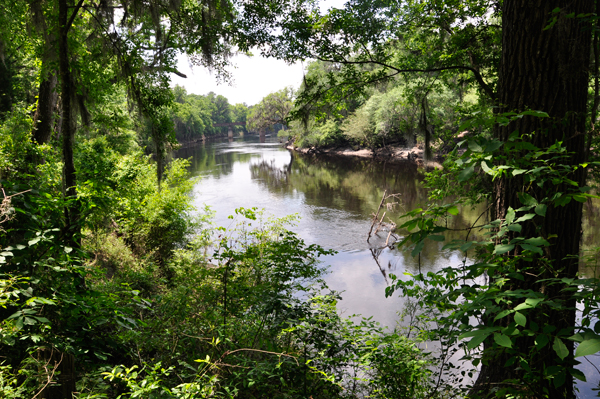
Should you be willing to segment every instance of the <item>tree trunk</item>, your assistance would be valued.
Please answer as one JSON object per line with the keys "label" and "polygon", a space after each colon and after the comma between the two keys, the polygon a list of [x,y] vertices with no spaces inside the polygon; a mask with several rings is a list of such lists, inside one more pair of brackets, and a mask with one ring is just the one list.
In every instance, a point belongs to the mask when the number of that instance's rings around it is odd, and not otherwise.
{"label": "tree trunk", "polygon": [[30,8],[33,14],[33,24],[44,39],[44,51],[42,56],[41,79],[38,94],[37,106],[33,118],[34,122],[33,133],[33,140],[39,144],[43,144],[48,142],[52,134],[54,118],[54,113],[58,99],[56,88],[58,82],[55,61],[56,63],[55,33],[49,31],[40,0],[30,1]]}
{"label": "tree trunk", "polygon": [[74,162],[74,140],[75,132],[73,106],[74,91],[71,74],[69,61],[68,38],[68,32],[69,28],[68,23],[69,8],[67,0],[59,0],[59,61],[61,84],[62,128],[61,134],[62,142],[63,170],[63,187],[64,197],[67,202],[65,206],[65,236],[72,246],[78,244],[79,228],[79,210],[77,202],[76,173]]}
{"label": "tree trunk", "polygon": [[57,101],[57,95],[56,91],[57,79],[56,74],[50,73],[40,82],[37,106],[33,117],[34,121],[33,139],[39,144],[44,144],[48,142],[52,134],[53,126],[54,122],[53,117]]}
{"label": "tree trunk", "polygon": [[[561,140],[571,155],[562,163],[574,165],[582,163],[585,157],[585,125],[591,31],[580,19],[566,17],[570,12],[576,15],[593,12],[593,0],[504,0],[502,12],[503,39],[498,91],[499,112],[537,110],[549,113],[549,119],[526,116],[504,127],[498,125],[494,135],[505,142],[516,129],[521,134],[531,134],[529,141],[539,148],[546,148]],[[571,332],[575,324],[575,305],[559,285],[548,286],[538,280],[554,277],[576,278],[581,234],[582,204],[575,200],[563,207],[549,207],[545,217],[537,217],[523,225],[522,237],[534,237],[542,234],[550,243],[546,257],[551,263],[550,269],[538,259],[531,262],[519,262],[516,267],[525,277],[525,281],[512,280],[506,286],[508,290],[529,289],[544,293],[547,297],[562,300],[570,310],[556,311],[548,308],[538,309],[536,313],[528,314],[528,323],[535,321],[539,326],[554,325],[557,332],[564,328]],[[493,352],[491,342],[486,342],[481,370],[471,395],[492,396],[493,389],[504,386],[508,380],[518,381],[523,372],[518,363],[506,368],[505,363],[511,356],[505,351]],[[541,198],[542,191],[534,185],[524,186],[522,177],[497,179],[494,186],[492,214],[493,219],[504,218],[509,207],[517,209],[522,206],[516,193],[526,192],[536,198]],[[527,392],[528,397],[573,398],[573,376],[567,375],[565,383],[557,388],[551,379],[541,378],[530,386],[516,388]],[[564,340],[571,355],[561,362],[549,343],[542,351],[533,351],[530,366],[542,374],[544,369],[560,362],[564,366],[573,367],[573,342]],[[516,344],[520,353],[529,353],[534,344],[533,338],[522,338]],[[569,177],[583,187],[585,174],[581,168]],[[552,27],[545,30],[554,15],[559,18]],[[556,191],[567,192],[568,187],[553,187]],[[561,10],[558,15],[552,13],[557,7]],[[518,249],[509,254],[518,254]]]}

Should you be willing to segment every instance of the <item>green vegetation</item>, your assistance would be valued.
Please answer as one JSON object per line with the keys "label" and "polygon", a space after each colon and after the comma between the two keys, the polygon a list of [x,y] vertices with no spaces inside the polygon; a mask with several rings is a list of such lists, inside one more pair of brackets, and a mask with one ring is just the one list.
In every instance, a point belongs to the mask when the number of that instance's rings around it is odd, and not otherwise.
{"label": "green vegetation", "polygon": [[[190,141],[222,131],[216,124],[244,122],[249,109],[244,105],[231,106],[222,95],[188,95],[182,87],[169,88],[169,74],[175,73],[175,54],[186,52],[194,63],[211,66],[226,79],[225,67],[232,44],[242,50],[261,38],[233,23],[235,4],[219,2],[100,2],[57,0],[2,4],[0,35],[2,90],[0,137],[0,394],[1,398],[85,398],[314,397],[421,397],[436,387],[429,380],[428,360],[409,339],[387,334],[371,320],[354,323],[339,316],[335,306],[340,297],[327,289],[318,256],[331,253],[317,246],[309,246],[285,228],[292,219],[268,220],[256,209],[237,209],[238,227],[227,231],[211,224],[211,211],[193,209],[191,193],[196,180],[189,178],[185,159],[165,163],[167,151],[179,141]],[[257,11],[269,4],[246,2],[258,27]]]}
{"label": "green vegetation", "polygon": [[[597,353],[600,349],[598,279],[580,276],[582,204],[594,198],[587,183],[596,184],[597,163],[600,52],[599,1],[552,1],[536,4],[522,0],[495,2],[474,0],[456,1],[441,0],[373,2],[358,0],[347,2],[344,8],[306,15],[303,23],[283,23],[282,35],[275,31],[272,38],[279,46],[264,46],[264,52],[284,58],[311,58],[320,60],[309,69],[291,117],[298,122],[291,132],[300,145],[358,144],[374,149],[402,139],[414,142],[414,132],[421,132],[424,149],[440,140],[438,148],[460,146],[448,155],[443,170],[430,174],[431,203],[406,214],[404,243],[412,244],[414,257],[421,254],[427,241],[447,241],[448,219],[458,215],[460,205],[489,202],[488,210],[481,215],[481,222],[464,231],[465,238],[447,243],[445,247],[465,251],[464,263],[437,273],[415,274],[408,282],[398,278],[387,294],[399,289],[423,305],[424,330],[450,345],[461,345],[478,373],[467,393],[470,397],[520,397],[575,398],[574,379],[586,379],[576,367],[580,357]],[[470,233],[475,228],[487,238],[474,238]],[[475,254],[476,262],[468,262],[468,252]]]}
{"label": "green vegetation", "polygon": [[473,112],[486,110],[485,103],[481,104],[474,88],[464,83],[455,85],[456,77],[448,84],[444,84],[442,75],[426,75],[416,78],[411,75],[410,80],[403,76],[391,77],[383,83],[361,88],[352,94],[336,91],[345,79],[343,67],[334,68],[332,62],[314,61],[307,67],[307,74],[298,94],[294,109],[291,113],[291,131],[285,133],[300,147],[315,147],[356,146],[375,150],[390,145],[400,145],[412,147],[418,144],[432,146],[438,152],[448,151],[447,145],[458,132],[461,119]]}
{"label": "green vegetation", "polygon": [[292,108],[292,103],[294,94],[293,89],[288,87],[275,93],[271,93],[251,109],[248,115],[248,128],[253,131],[262,132],[275,126],[286,131],[286,120]]}
{"label": "green vegetation", "polygon": [[[120,128],[104,128],[78,141],[75,163],[79,177],[78,198],[82,208],[81,247],[68,246],[61,234],[63,200],[60,188],[60,159],[54,147],[19,139],[30,135],[32,120],[19,120],[21,112],[5,122],[2,132],[3,188],[7,194],[3,209],[1,302],[2,396],[28,399],[39,393],[51,397],[107,397],[307,397],[324,398],[371,394],[375,397],[418,397],[429,389],[427,362],[411,341],[399,336],[386,336],[374,322],[366,320],[357,325],[337,315],[337,295],[328,291],[322,280],[325,270],[316,259],[329,251],[306,245],[285,227],[294,219],[268,220],[254,209],[238,209],[239,227],[228,231],[210,224],[210,210],[200,214],[190,207],[190,192],[195,182],[187,177],[187,161],[173,161],[167,165],[160,189],[156,183],[156,165],[136,144],[136,132],[127,129],[131,120],[123,119]],[[43,157],[44,163],[25,162]]]}
{"label": "green vegetation", "polygon": [[[194,142],[207,137],[218,135],[227,134],[228,130],[228,126],[215,126],[215,124],[241,123],[245,123],[249,109],[245,104],[241,104],[231,105],[225,97],[211,92],[205,96],[193,94],[187,94],[186,89],[180,86],[174,86],[173,91],[175,97],[174,102],[170,111],[170,117],[175,126],[175,137],[179,143]],[[234,131],[248,132],[244,125],[237,125],[232,127]]]}
{"label": "green vegetation", "polygon": [[[599,279],[579,275],[582,206],[594,196],[587,182],[597,183],[597,113],[600,102],[600,57],[599,2],[555,0],[536,4],[523,0],[350,1],[342,8],[321,13],[314,2],[102,1],[43,0],[4,2],[0,16],[0,251],[0,393],[3,398],[45,398],[350,397],[403,398],[468,396],[473,397],[574,398],[574,379],[586,378],[576,367],[581,357],[600,352]],[[457,132],[467,133],[440,170],[429,173],[430,205],[407,212],[404,239],[418,257],[429,240],[466,253],[462,265],[394,281],[387,294],[399,291],[413,299],[420,339],[442,341],[443,350],[462,349],[478,375],[472,387],[430,378],[429,359],[399,333],[386,334],[370,319],[354,323],[336,314],[337,293],[327,291],[317,257],[331,252],[304,242],[285,228],[292,218],[268,221],[255,209],[237,209],[238,227],[228,231],[211,225],[210,212],[193,210],[187,161],[165,162],[167,152],[176,142],[218,133],[215,124],[246,121],[257,128],[285,120],[289,112],[293,137],[302,145],[359,144],[373,149],[399,142],[451,147]],[[313,58],[291,111],[291,89],[272,94],[251,111],[214,94],[199,97],[169,86],[178,54],[186,53],[194,64],[212,67],[223,80],[231,51],[248,51],[255,45],[263,54],[290,60]],[[458,239],[448,220],[458,215],[460,207],[487,202],[488,211]],[[325,175],[311,184],[331,183]],[[252,171],[270,176],[267,167]],[[307,174],[320,172],[307,164]]]}

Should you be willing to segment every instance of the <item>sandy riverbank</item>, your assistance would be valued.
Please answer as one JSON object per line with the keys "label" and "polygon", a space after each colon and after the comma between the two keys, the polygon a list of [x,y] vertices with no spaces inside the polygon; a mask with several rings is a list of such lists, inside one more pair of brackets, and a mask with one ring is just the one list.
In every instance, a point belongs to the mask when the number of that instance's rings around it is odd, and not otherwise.
{"label": "sandy riverbank", "polygon": [[423,149],[416,146],[412,147],[398,146],[391,145],[374,151],[369,149],[360,148],[356,149],[349,147],[327,148],[318,148],[314,147],[308,148],[299,148],[290,143],[286,143],[285,146],[288,150],[306,154],[325,154],[369,158],[394,162],[394,161],[401,162],[410,161],[415,162],[420,165],[424,165],[437,168],[441,168],[440,160],[435,158],[431,161],[425,162],[423,158],[424,153]]}

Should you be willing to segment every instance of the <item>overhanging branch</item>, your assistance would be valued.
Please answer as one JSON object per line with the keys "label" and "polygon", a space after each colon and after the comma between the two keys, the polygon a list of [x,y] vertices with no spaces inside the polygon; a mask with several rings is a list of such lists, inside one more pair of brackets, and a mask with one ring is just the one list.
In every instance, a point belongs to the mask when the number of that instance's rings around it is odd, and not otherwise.
{"label": "overhanging branch", "polygon": [[363,65],[374,64],[396,71],[392,76],[401,73],[408,73],[417,72],[421,73],[438,72],[449,70],[466,70],[472,72],[477,82],[484,91],[492,100],[496,101],[497,95],[488,84],[484,81],[482,76],[478,70],[472,67],[462,65],[454,66],[449,66],[433,68],[416,68],[400,69],[386,63],[374,60],[364,61],[351,61],[347,60],[337,61],[319,58],[317,57],[318,60],[325,62],[332,62],[353,65]]}

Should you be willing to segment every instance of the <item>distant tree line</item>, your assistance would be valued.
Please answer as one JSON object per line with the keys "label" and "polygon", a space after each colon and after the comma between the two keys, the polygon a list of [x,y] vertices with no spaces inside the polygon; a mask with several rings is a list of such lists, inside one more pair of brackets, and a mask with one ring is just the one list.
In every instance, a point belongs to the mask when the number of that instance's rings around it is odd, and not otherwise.
{"label": "distant tree line", "polygon": [[[178,142],[187,142],[196,140],[205,137],[218,135],[228,132],[229,127],[225,126],[214,126],[218,124],[246,122],[247,116],[250,109],[245,103],[232,105],[226,97],[211,92],[205,95],[188,94],[185,88],[180,86],[173,87],[174,101],[170,111],[170,117],[174,124],[175,136]],[[242,125],[231,126],[234,131],[247,132],[246,126]]]}

